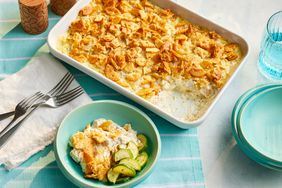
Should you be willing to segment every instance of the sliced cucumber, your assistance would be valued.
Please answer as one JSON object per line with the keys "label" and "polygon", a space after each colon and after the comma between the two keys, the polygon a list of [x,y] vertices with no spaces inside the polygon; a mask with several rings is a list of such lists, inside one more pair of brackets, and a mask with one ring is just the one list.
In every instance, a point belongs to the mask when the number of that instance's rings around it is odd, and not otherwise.
{"label": "sliced cucumber", "polygon": [[142,134],[138,134],[137,137],[140,141],[141,142],[138,146],[139,151],[141,151],[147,148],[147,140],[146,136]]}
{"label": "sliced cucumber", "polygon": [[127,149],[121,149],[114,154],[114,158],[115,162],[119,161],[125,158],[133,158],[133,155],[131,150]]}
{"label": "sliced cucumber", "polygon": [[119,163],[119,164],[123,164],[136,170],[139,171],[141,170],[141,166],[140,165],[136,160],[128,158],[124,159],[122,159]]}
{"label": "sliced cucumber", "polygon": [[109,181],[110,182],[114,184],[115,184],[119,176],[119,173],[118,172],[114,172],[112,168],[107,172],[107,177]]}
{"label": "sliced cucumber", "polygon": [[123,178],[118,178],[116,182],[117,183],[123,183],[130,180],[130,177],[121,177]]}
{"label": "sliced cucumber", "polygon": [[119,146],[118,144],[118,149],[126,149],[127,147],[128,146],[124,144],[120,144]]}
{"label": "sliced cucumber", "polygon": [[142,153],[137,156],[136,160],[139,164],[141,167],[142,168],[146,163],[148,159],[148,155],[144,150]]}
{"label": "sliced cucumber", "polygon": [[118,164],[120,165],[115,166],[113,169],[114,172],[122,174],[126,176],[133,177],[136,175],[136,171],[134,169],[123,164]]}
{"label": "sliced cucumber", "polygon": [[136,158],[139,152],[138,148],[136,144],[132,142],[129,142],[127,146],[127,150],[128,149],[132,152],[134,160]]}

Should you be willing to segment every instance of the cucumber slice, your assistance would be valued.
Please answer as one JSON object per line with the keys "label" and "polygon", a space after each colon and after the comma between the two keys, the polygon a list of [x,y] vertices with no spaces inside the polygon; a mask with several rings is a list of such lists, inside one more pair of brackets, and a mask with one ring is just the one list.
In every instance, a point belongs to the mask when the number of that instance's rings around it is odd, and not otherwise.
{"label": "cucumber slice", "polygon": [[124,144],[120,144],[119,146],[118,144],[118,149],[126,149],[128,147]]}
{"label": "cucumber slice", "polygon": [[148,155],[144,150],[142,153],[137,156],[136,160],[139,164],[141,167],[142,168],[146,163],[148,159]]}
{"label": "cucumber slice", "polygon": [[114,154],[114,158],[115,162],[119,161],[125,158],[133,158],[133,155],[131,150],[127,149],[121,149]]}
{"label": "cucumber slice", "polygon": [[120,165],[115,166],[113,169],[114,172],[122,174],[126,176],[133,177],[136,175],[136,171],[134,169],[123,164],[118,164]]}
{"label": "cucumber slice", "polygon": [[119,163],[119,164],[123,164],[136,170],[139,171],[141,170],[141,166],[140,165],[136,160],[128,158],[124,159],[122,159]]}
{"label": "cucumber slice", "polygon": [[123,178],[118,178],[116,182],[117,183],[123,183],[130,180],[130,177],[121,177]]}
{"label": "cucumber slice", "polygon": [[119,176],[119,173],[113,171],[112,167],[107,173],[107,177],[109,181],[110,182],[114,184],[115,184]]}
{"label": "cucumber slice", "polygon": [[138,134],[137,137],[141,142],[138,146],[139,151],[141,151],[147,148],[147,140],[146,136],[142,134]]}
{"label": "cucumber slice", "polygon": [[129,142],[127,146],[127,150],[128,149],[132,152],[134,160],[138,155],[139,151],[137,145],[135,143],[131,142]]}

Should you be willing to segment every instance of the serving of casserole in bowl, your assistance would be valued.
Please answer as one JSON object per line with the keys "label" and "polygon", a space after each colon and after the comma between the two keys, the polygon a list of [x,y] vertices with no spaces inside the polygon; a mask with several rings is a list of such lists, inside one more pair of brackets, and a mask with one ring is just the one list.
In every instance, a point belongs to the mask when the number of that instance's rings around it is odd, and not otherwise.
{"label": "serving of casserole in bowl", "polygon": [[205,118],[237,71],[241,66],[248,53],[248,46],[245,40],[233,33],[213,23],[170,1],[122,0],[82,0],[75,5],[58,23],[52,30],[48,37],[49,48],[52,54],[86,73],[151,110],[179,127],[188,128],[199,125]]}
{"label": "serving of casserole in bowl", "polygon": [[117,188],[128,187],[132,187],[144,180],[150,175],[160,156],[161,150],[161,141],[159,133],[154,123],[145,113],[133,106],[122,102],[110,100],[99,100],[76,108],[65,117],[60,126],[57,133],[54,144],[54,151],[57,163],[60,169],[65,176],[76,185],[80,187],[98,188],[103,187],[113,187]]}

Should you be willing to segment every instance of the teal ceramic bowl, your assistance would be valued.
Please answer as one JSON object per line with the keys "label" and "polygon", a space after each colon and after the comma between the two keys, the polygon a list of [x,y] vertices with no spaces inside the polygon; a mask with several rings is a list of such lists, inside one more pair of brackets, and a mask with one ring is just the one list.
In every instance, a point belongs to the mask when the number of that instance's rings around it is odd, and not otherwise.
{"label": "teal ceramic bowl", "polygon": [[[60,169],[67,178],[79,187],[89,188],[112,187],[116,188],[125,187],[132,187],[145,179],[152,171],[160,155],[161,147],[161,140],[157,128],[151,119],[144,113],[135,107],[126,103],[122,102],[107,100],[96,101],[77,108],[67,115],[62,122],[58,130],[54,144],[54,149],[56,160]],[[80,165],[73,161],[69,154],[70,150],[68,143],[70,136],[76,132],[85,129],[86,124],[98,118],[110,119],[119,124],[122,125],[129,122],[132,124],[133,129],[140,133],[142,133],[146,135],[148,139],[148,153],[149,157],[145,167],[135,177],[128,181],[120,184],[113,185],[101,182],[97,180],[89,179],[84,178]]]}
{"label": "teal ceramic bowl", "polygon": [[[275,100],[279,99],[279,91],[274,94],[270,90],[276,90],[281,88],[281,84],[269,84],[265,85],[258,86],[248,91],[239,98],[234,107],[232,114],[232,119],[231,123],[232,127],[232,131],[236,141],[241,149],[252,159],[258,163],[269,168],[277,170],[282,170],[282,163],[276,161],[271,158],[273,157],[266,156],[269,154],[263,150],[257,151],[260,149],[266,149],[270,147],[266,144],[274,145],[265,141],[266,145],[262,146],[261,143],[264,138],[265,140],[265,131],[262,131],[262,125],[266,125],[263,127],[268,130],[268,124],[260,124],[260,128],[256,127],[259,126],[256,122],[259,118],[266,118],[271,116],[272,120],[280,118],[275,113],[276,110],[281,108],[280,103],[275,102],[270,100]],[[261,108],[252,102],[250,101],[257,101],[262,102],[260,97],[266,92],[268,97],[271,96],[270,99],[266,97],[264,100],[267,101],[268,105],[264,105],[265,108]],[[268,110],[269,114],[257,111],[259,109],[263,111]],[[280,137],[277,133],[275,137],[278,141]],[[258,129],[263,132],[259,135]],[[276,105],[274,110],[272,104]],[[244,134],[242,134],[242,130],[244,130]],[[260,148],[259,147],[255,144],[259,144]],[[277,95],[275,99],[274,95]],[[250,107],[249,104],[253,104]],[[249,115],[252,114],[252,116]]]}

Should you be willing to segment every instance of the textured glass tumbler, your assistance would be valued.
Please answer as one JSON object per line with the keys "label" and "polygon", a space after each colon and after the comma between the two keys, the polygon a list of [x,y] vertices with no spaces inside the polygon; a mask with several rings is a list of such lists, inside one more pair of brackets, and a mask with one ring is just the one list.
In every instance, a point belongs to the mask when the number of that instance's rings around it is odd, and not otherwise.
{"label": "textured glass tumbler", "polygon": [[267,24],[265,33],[261,44],[261,48],[259,57],[258,66],[261,73],[268,78],[274,80],[282,80],[282,11],[279,11],[271,16],[268,21]]}

